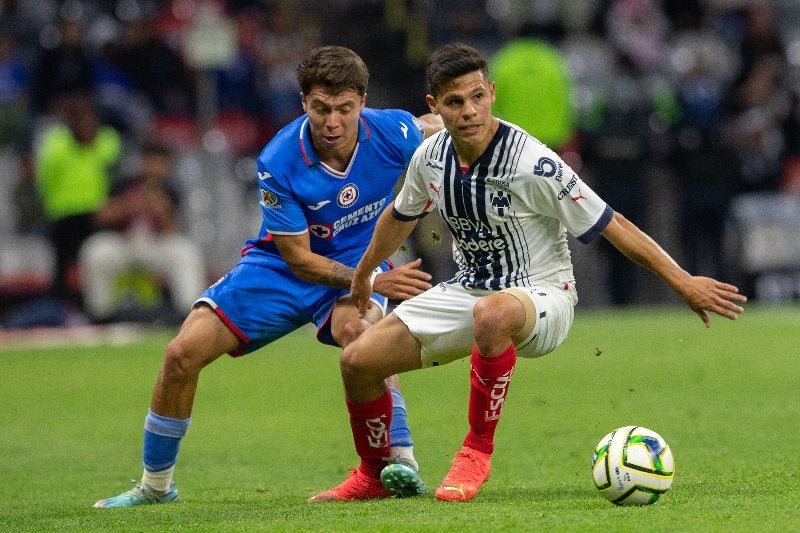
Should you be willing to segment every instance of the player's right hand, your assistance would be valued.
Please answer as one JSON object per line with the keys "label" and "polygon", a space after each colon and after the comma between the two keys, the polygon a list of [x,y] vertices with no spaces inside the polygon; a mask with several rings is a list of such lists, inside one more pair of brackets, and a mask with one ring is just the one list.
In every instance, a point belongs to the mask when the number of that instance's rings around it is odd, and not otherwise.
{"label": "player's right hand", "polygon": [[352,302],[358,309],[359,318],[364,318],[366,313],[372,291],[372,285],[370,281],[370,277],[371,273],[360,274],[360,270],[356,267],[351,280],[350,297]]}

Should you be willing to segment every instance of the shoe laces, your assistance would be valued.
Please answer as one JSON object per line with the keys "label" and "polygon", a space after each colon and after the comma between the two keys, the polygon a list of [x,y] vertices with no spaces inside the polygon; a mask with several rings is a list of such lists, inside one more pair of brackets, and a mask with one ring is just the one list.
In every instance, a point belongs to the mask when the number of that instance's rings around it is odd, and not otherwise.
{"label": "shoe laces", "polygon": [[346,479],[338,488],[344,493],[348,495],[359,493],[363,486],[367,484],[364,477],[359,475],[357,468],[353,467],[348,467],[349,473]]}
{"label": "shoe laces", "polygon": [[121,495],[122,496],[133,498],[138,498],[147,501],[155,501],[159,499],[159,494],[154,490],[135,480],[130,480],[135,486]]}
{"label": "shoe laces", "polygon": [[460,480],[471,481],[483,481],[486,476],[486,460],[482,458],[470,448],[463,448],[455,453],[455,458],[453,461],[453,465],[448,476],[451,479],[455,478]]}

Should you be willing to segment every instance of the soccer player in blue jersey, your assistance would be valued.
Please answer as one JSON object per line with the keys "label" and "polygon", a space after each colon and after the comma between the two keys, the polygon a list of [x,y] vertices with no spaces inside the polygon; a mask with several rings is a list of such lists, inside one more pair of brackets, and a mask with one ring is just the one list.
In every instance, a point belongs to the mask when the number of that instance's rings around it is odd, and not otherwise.
{"label": "soccer player in blue jersey", "polygon": [[[95,503],[95,507],[125,507],[175,501],[179,495],[172,480],[180,443],[189,428],[192,407],[200,371],[226,352],[234,357],[250,353],[310,322],[316,325],[319,342],[345,347],[386,312],[388,298],[405,299],[430,288],[430,275],[421,270],[419,260],[394,268],[385,260],[370,274],[371,292],[366,312],[361,315],[348,296],[352,273],[368,244],[379,214],[392,198],[394,187],[423,138],[442,128],[442,121],[432,114],[417,118],[403,110],[380,110],[365,108],[368,70],[361,58],[348,48],[329,46],[314,49],[297,68],[302,102],[305,114],[282,129],[264,149],[256,161],[263,221],[258,238],[248,241],[236,266],[200,296],[176,336],[167,346],[144,425],[143,476],[133,489]],[[391,424],[392,450],[386,456],[403,464],[393,494],[408,496],[425,492],[412,451],[412,441],[396,375],[388,378],[397,423]],[[373,498],[392,494],[380,486]]]}
{"label": "soccer player in blue jersey", "polygon": [[469,355],[471,366],[468,411],[469,430],[448,474],[436,490],[435,498],[446,501],[470,501],[490,474],[495,432],[518,356],[540,357],[554,350],[564,341],[572,324],[577,295],[566,235],[567,230],[585,244],[602,235],[631,260],[659,275],[709,327],[709,311],[734,320],[746,299],[735,286],[687,273],[654,241],[605,202],[553,152],[524,131],[491,115],[496,86],[489,78],[486,62],[475,49],[462,44],[450,44],[437,49],[428,60],[426,71],[429,93],[426,98],[432,112],[441,115],[446,128],[422,143],[411,160],[403,186],[392,205],[382,213],[369,246],[354,273],[350,296],[363,313],[367,310],[370,272],[399,247],[421,216],[437,209],[454,237],[454,255],[459,268],[454,278],[406,301],[343,350],[341,363],[346,398],[356,450],[362,461],[355,475],[321,496],[339,493],[345,486],[352,500],[359,493],[369,499],[382,481],[390,483],[404,465],[382,465],[390,442],[375,440],[371,421],[391,419],[392,401],[383,382],[386,376],[443,364]]}

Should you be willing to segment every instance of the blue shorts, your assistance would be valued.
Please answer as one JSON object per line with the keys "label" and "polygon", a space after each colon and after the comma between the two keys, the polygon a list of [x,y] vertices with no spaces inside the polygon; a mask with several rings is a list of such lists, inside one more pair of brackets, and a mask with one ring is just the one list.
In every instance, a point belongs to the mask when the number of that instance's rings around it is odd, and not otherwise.
{"label": "blue shorts", "polygon": [[[331,333],[330,317],[335,303],[350,291],[306,282],[296,277],[281,259],[266,255],[248,255],[223,277],[205,291],[195,303],[195,307],[202,304],[208,304],[240,341],[240,346],[229,355],[238,356],[250,353],[309,323],[314,323],[317,328],[317,338],[321,343],[338,346]],[[386,313],[388,298],[374,292],[370,299]],[[376,270],[385,271],[391,269],[391,263],[387,260]]]}

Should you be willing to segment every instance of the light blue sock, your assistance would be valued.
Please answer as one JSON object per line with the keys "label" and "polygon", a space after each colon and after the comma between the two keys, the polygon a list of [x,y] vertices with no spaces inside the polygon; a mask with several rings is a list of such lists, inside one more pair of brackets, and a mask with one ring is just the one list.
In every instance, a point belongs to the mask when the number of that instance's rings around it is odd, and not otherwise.
{"label": "light blue sock", "polygon": [[142,456],[144,468],[150,471],[160,471],[172,467],[176,462],[181,439],[187,433],[191,419],[191,417],[184,419],[177,419],[158,415],[149,410],[145,420],[144,437]]}
{"label": "light blue sock", "polygon": [[390,429],[390,441],[392,447],[413,447],[413,441],[411,437],[411,432],[408,423],[406,408],[404,398],[398,389],[391,387],[389,388],[393,403],[392,418]]}

